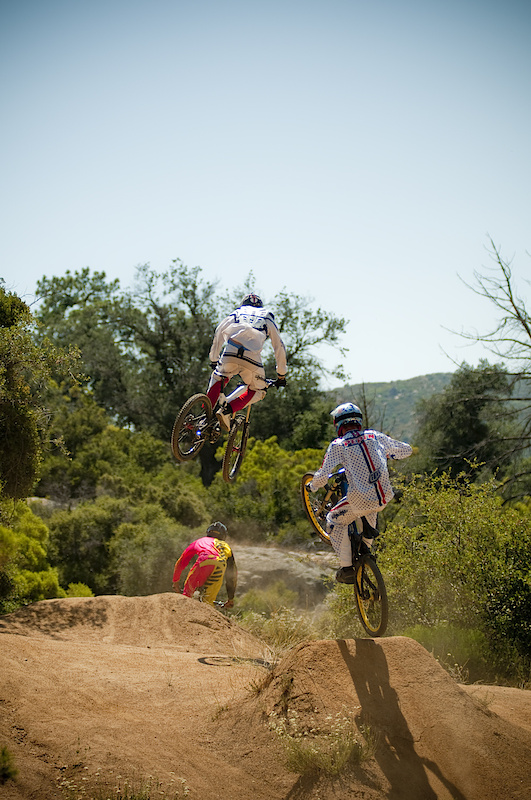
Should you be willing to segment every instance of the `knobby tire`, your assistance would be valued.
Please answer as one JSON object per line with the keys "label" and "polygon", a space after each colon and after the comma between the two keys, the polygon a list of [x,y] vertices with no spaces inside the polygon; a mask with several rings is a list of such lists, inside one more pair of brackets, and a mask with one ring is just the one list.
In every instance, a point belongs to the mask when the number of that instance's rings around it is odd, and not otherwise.
{"label": "knobby tire", "polygon": [[388,617],[388,602],[386,589],[383,577],[374,559],[370,555],[365,555],[356,563],[355,590],[355,599],[360,620],[366,632],[372,637],[382,637],[387,627]]}
{"label": "knobby tire", "polygon": [[205,432],[212,418],[212,403],[206,394],[196,394],[188,399],[178,414],[173,427],[171,438],[171,445],[173,454],[178,461],[185,461],[193,459],[199,452],[207,440]]}
{"label": "knobby tire", "polygon": [[223,477],[226,482],[231,484],[235,482],[241,466],[245,454],[249,432],[249,424],[245,417],[240,416],[233,419],[224,454],[222,468]]}

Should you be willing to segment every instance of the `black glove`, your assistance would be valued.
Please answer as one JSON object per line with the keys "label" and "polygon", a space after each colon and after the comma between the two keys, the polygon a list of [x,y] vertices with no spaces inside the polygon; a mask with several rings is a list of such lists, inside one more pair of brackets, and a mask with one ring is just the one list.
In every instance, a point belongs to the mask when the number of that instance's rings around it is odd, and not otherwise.
{"label": "black glove", "polygon": [[217,367],[217,362],[210,362],[210,367],[212,371]]}
{"label": "black glove", "polygon": [[285,376],[281,377],[278,377],[276,381],[275,382],[275,386],[278,388],[282,387],[286,387],[286,380]]}

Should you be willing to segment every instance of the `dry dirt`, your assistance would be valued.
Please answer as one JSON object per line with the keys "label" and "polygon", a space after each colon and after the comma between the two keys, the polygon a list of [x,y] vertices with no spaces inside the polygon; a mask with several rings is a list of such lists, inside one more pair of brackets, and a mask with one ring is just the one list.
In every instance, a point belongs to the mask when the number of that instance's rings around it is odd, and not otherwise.
{"label": "dry dirt", "polygon": [[[0,746],[9,748],[18,771],[17,779],[0,786],[1,800],[70,800],[80,792],[68,792],[64,786],[83,787],[89,799],[93,783],[153,776],[165,786],[173,779],[185,778],[190,800],[323,800],[361,798],[365,800],[529,800],[531,796],[531,691],[501,688],[458,685],[418,643],[406,638],[305,641],[272,666],[265,646],[216,610],[180,595],[166,594],[132,598],[116,596],[43,601],[0,618]],[[367,724],[375,741],[373,756],[356,766],[347,767],[339,777],[301,776],[287,770],[281,743],[268,724],[271,714],[297,713],[301,725],[311,722],[322,730],[336,714],[345,715],[347,708],[362,731]]]}

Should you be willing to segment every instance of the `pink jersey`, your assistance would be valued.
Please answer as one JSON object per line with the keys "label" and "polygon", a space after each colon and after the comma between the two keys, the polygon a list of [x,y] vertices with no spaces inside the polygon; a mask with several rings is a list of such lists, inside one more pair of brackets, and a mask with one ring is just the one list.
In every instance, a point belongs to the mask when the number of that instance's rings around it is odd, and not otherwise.
{"label": "pink jersey", "polygon": [[222,559],[226,560],[232,553],[231,549],[227,543],[223,541],[209,536],[205,536],[194,541],[186,548],[174,566],[173,582],[177,582],[183,571],[195,556],[200,561],[208,559]]}

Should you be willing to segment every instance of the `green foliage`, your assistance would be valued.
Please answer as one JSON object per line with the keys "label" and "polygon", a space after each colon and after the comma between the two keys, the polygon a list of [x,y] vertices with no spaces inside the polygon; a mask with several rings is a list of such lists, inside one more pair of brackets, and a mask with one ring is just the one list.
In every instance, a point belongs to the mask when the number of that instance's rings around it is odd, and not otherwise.
{"label": "green foliage", "polygon": [[26,497],[35,481],[41,457],[42,446],[45,439],[48,419],[43,396],[53,370],[62,375],[73,369],[74,353],[57,350],[44,338],[38,346],[35,340],[35,328],[33,319],[26,304],[14,295],[8,294],[0,286],[0,496],[18,499]]}
{"label": "green foliage", "polygon": [[104,272],[91,274],[88,269],[73,273],[67,272],[63,278],[42,279],[38,285],[39,294],[44,298],[38,310],[39,317],[47,334],[58,343],[73,342],[79,347],[84,366],[95,401],[121,424],[128,424],[149,431],[160,438],[166,438],[171,428],[176,411],[188,396],[207,385],[209,376],[208,353],[215,326],[214,285],[200,281],[199,268],[190,269],[175,260],[171,269],[159,275],[145,266],[138,268],[135,290],[122,292],[118,281],[107,282]]}
{"label": "green foliage", "polygon": [[219,514],[232,521],[231,528],[238,535],[253,539],[253,531],[259,531],[259,538],[274,537],[283,542],[308,541],[312,535],[310,525],[305,519],[300,497],[300,483],[304,473],[317,467],[322,459],[323,451],[310,449],[288,452],[280,447],[275,436],[263,442],[250,439],[245,457],[236,483],[232,485],[225,484],[218,474],[209,490]]}
{"label": "green foliage", "polygon": [[288,588],[283,580],[280,580],[263,589],[255,588],[249,590],[242,596],[238,599],[238,610],[244,614],[248,611],[252,611],[263,615],[269,617],[283,608],[292,608],[296,605],[298,597],[298,593]]}
{"label": "green foliage", "polygon": [[93,597],[94,595],[92,591],[89,587],[84,584],[80,583],[70,583],[67,588],[65,593],[66,597]]}
{"label": "green foliage", "polygon": [[142,595],[170,590],[172,568],[185,543],[194,536],[190,529],[172,520],[158,503],[151,503],[138,496],[134,505],[129,499],[104,495],[93,500],[81,503],[74,509],[57,511],[50,516],[50,559],[58,569],[62,584],[83,583],[95,594],[119,592],[128,595]]}
{"label": "green foliage", "polygon": [[189,542],[191,535],[189,530],[175,523],[154,507],[145,506],[137,523],[128,522],[120,524],[109,545],[109,550],[113,560],[118,578],[117,587],[119,592],[126,595],[145,595],[172,590],[172,574],[174,563]]}
{"label": "green foliage", "polygon": [[456,680],[466,683],[483,682],[487,681],[494,682],[498,676],[492,665],[492,655],[486,634],[480,630],[472,628],[471,629],[445,624],[440,624],[432,627],[416,625],[403,631],[403,635],[408,636],[422,644]]}
{"label": "green foliage", "polygon": [[[238,618],[239,624],[251,633],[266,642],[274,653],[279,654],[293,647],[303,641],[317,638],[316,630],[307,614],[297,612],[293,609],[280,606],[272,611],[263,612],[252,610],[247,610]],[[251,604],[252,598],[248,598],[247,605]],[[258,605],[261,606],[260,598],[258,598]]]}
{"label": "green foliage", "polygon": [[431,628],[446,625],[478,631],[486,637],[493,669],[520,675],[527,681],[531,664],[531,516],[528,510],[517,510],[504,506],[493,483],[478,485],[460,480],[457,484],[447,474],[438,478],[418,479],[405,487],[399,512],[386,529],[380,564],[386,579],[392,610],[392,623],[395,631],[419,624]]}
{"label": "green foliage", "polygon": [[341,403],[349,401],[356,403],[363,410],[366,427],[378,429],[400,440],[411,442],[416,441],[418,426],[418,415],[417,406],[420,400],[427,400],[435,394],[441,393],[451,380],[451,373],[433,373],[404,380],[399,380],[388,382],[377,382],[348,385],[327,392],[330,410]]}
{"label": "green foliage", "polygon": [[255,438],[266,440],[275,436],[283,448],[290,450],[325,447],[328,443],[332,430],[330,426],[329,404],[322,399],[323,395],[315,381],[314,377],[308,372],[294,376],[290,370],[289,380],[286,388],[269,390],[265,398],[252,408],[251,431]]}
{"label": "green foliage", "polygon": [[7,747],[3,746],[0,750],[0,784],[4,784],[9,780],[15,780],[18,773],[18,771],[15,766],[13,757]]}
{"label": "green foliage", "polygon": [[62,584],[85,583],[96,594],[116,592],[117,577],[114,572],[109,558],[108,545],[117,527],[127,518],[129,507],[127,500],[104,496],[92,502],[81,503],[74,509],[55,512],[49,520],[50,536],[50,557],[53,564],[58,567]]}
{"label": "green foliage", "polygon": [[49,534],[47,526],[22,502],[17,502],[14,507],[9,527],[0,524],[0,613],[9,612],[21,604],[64,595],[64,591],[60,588],[57,571],[48,564],[48,550]]}
{"label": "green foliage", "polygon": [[411,467],[427,471],[448,472],[454,477],[463,474],[472,474],[471,463],[485,464],[486,476],[495,474],[499,467],[507,464],[505,437],[511,434],[507,429],[505,402],[510,393],[509,381],[506,369],[483,361],[479,367],[473,368],[463,364],[454,374],[449,384],[444,390],[419,404],[420,426],[416,440],[420,453],[419,457],[411,461]]}
{"label": "green foliage", "polygon": [[[190,269],[177,260],[164,274],[157,274],[147,266],[138,268],[135,289],[122,291],[117,281],[107,282],[105,274],[86,270],[51,279],[43,278],[37,286],[42,299],[38,310],[43,332],[59,345],[74,344],[80,349],[83,365],[95,401],[119,424],[147,431],[162,440],[167,440],[178,409],[191,394],[206,389],[210,376],[208,355],[216,324],[241,300],[241,294],[218,296],[215,284],[203,280],[200,268]],[[286,390],[271,393],[253,412],[254,436],[265,439],[275,434],[286,448],[321,446],[326,438],[327,417],[320,402],[319,378],[324,371],[316,354],[321,347],[330,346],[344,353],[339,341],[346,330],[346,321],[320,309],[313,309],[308,298],[282,292],[269,302],[286,345],[289,368],[289,381]],[[205,486],[210,483],[215,465],[211,449],[205,446],[200,456]],[[274,363],[267,347],[264,356],[269,373],[274,376]]]}

